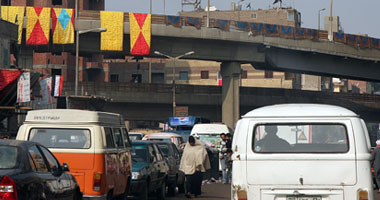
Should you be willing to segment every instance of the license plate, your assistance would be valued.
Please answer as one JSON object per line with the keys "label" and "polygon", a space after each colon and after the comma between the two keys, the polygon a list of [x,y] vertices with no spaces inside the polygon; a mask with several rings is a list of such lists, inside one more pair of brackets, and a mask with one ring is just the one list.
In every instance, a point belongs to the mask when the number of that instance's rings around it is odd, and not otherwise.
{"label": "license plate", "polygon": [[322,197],[320,196],[288,196],[287,195],[286,200],[322,200]]}

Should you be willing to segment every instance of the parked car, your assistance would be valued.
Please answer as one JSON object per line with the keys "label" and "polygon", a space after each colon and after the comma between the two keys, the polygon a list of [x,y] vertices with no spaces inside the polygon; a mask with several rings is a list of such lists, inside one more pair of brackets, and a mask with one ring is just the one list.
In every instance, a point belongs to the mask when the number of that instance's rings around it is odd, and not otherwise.
{"label": "parked car", "polygon": [[138,196],[138,198],[144,200],[148,199],[149,194],[155,192],[155,196],[159,199],[164,199],[166,191],[166,181],[169,169],[168,165],[165,159],[157,145],[149,141],[132,141],[132,178],[130,194],[134,196]]}
{"label": "parked car", "polygon": [[130,141],[131,140],[142,140],[142,138],[146,135],[144,133],[136,132],[129,132]]}
{"label": "parked car", "polygon": [[60,164],[53,154],[45,147],[39,144],[34,142],[11,140],[0,140],[0,199],[17,200],[64,199],[81,199],[81,195],[79,187],[74,177],[68,172],[69,168],[66,163]]}
{"label": "parked car", "polygon": [[167,178],[168,194],[171,196],[175,196],[176,188],[178,185],[178,189],[180,193],[184,193],[185,191],[185,174],[181,171],[179,169],[180,162],[181,156],[177,148],[174,143],[162,141],[158,141],[154,143],[159,147],[159,148],[166,159],[169,166],[168,179]]}
{"label": "parked car", "polygon": [[184,144],[183,139],[181,135],[175,133],[165,132],[160,132],[158,133],[152,133],[144,136],[143,140],[160,141],[166,141],[174,143],[177,147],[178,149],[182,149]]}

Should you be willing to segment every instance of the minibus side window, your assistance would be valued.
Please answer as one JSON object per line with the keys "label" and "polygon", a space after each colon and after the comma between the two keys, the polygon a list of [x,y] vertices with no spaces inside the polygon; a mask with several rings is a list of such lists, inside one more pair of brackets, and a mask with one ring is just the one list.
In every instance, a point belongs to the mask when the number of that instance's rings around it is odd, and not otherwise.
{"label": "minibus side window", "polygon": [[107,127],[105,127],[104,130],[105,130],[106,142],[106,147],[109,148],[115,148],[115,142],[113,137],[112,134],[111,128]]}
{"label": "minibus side window", "polygon": [[125,146],[127,147],[131,147],[132,146],[131,143],[130,138],[128,132],[126,128],[122,128],[123,138],[124,136]]}
{"label": "minibus side window", "polygon": [[124,147],[124,144],[120,130],[120,128],[113,128],[113,133],[117,147]]}

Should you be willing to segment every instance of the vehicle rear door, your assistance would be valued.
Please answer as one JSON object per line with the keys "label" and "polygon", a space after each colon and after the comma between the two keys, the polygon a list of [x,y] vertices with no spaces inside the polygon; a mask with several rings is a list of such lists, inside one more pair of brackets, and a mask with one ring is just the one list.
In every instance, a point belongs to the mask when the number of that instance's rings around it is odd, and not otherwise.
{"label": "vehicle rear door", "polygon": [[125,190],[127,185],[128,180],[127,167],[126,163],[128,162],[127,159],[127,152],[120,128],[113,128],[113,134],[117,148],[117,170],[116,172],[117,176],[115,182],[116,183],[114,190],[114,194],[119,194],[124,193]]}
{"label": "vehicle rear door", "polygon": [[[252,120],[250,124],[247,140],[247,181],[249,185],[260,187],[262,196],[266,196],[269,199],[281,199],[289,195],[279,188],[289,186],[302,188],[331,187],[342,188],[342,186],[355,185],[357,181],[356,172],[356,153],[352,127],[350,120],[339,119],[321,120],[292,119],[291,121],[276,119],[277,120],[258,121]],[[275,125],[278,127],[277,136],[290,144],[289,150],[273,151],[265,151],[257,145],[261,139],[268,137],[268,133],[265,131],[264,126]],[[330,194],[321,191],[317,196],[329,196]],[[339,130],[344,131],[341,133],[335,133]],[[290,190],[290,196],[295,190]],[[344,194],[340,190],[337,194]]]}

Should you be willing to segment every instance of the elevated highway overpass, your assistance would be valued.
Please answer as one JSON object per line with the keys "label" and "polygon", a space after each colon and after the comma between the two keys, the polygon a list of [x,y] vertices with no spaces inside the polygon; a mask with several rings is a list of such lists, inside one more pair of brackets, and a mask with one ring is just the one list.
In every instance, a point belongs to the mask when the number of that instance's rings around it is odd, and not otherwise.
{"label": "elevated highway overpass", "polygon": [[[222,121],[232,127],[240,116],[239,103],[244,102],[239,99],[239,88],[240,64],[247,63],[258,69],[294,72],[363,80],[380,81],[380,50],[375,48],[362,48],[358,45],[354,46],[328,40],[319,34],[324,32],[318,32],[318,39],[305,39],[299,40],[280,37],[269,37],[262,34],[254,35],[249,32],[240,30],[232,25],[229,31],[225,31],[215,28],[207,28],[203,26],[199,29],[192,26],[173,27],[165,24],[165,16],[152,15],[152,27],[151,52],[159,51],[174,57],[189,51],[196,51],[193,55],[185,57],[186,59],[207,60],[221,62],[221,73],[223,78],[222,99]],[[83,56],[94,54],[102,54],[111,58],[124,57],[130,55],[129,26],[128,12],[124,18],[124,38],[123,51],[100,51],[100,33],[89,33],[80,35],[79,54]],[[100,27],[100,16],[99,11],[81,11],[76,23],[76,30],[86,30]],[[48,52],[59,53],[63,51],[75,52],[75,45],[52,45],[46,46],[21,46],[27,49],[33,48],[36,52]],[[145,57],[158,57],[152,53]]]}
{"label": "elevated highway overpass", "polygon": [[[105,110],[123,114],[125,120],[158,121],[165,121],[172,113],[172,88],[170,84],[123,83],[84,83],[81,87],[86,94],[106,97],[112,99],[104,107]],[[338,105],[352,110],[363,117],[367,122],[380,122],[380,95],[357,94],[309,91],[286,89],[244,87],[240,87],[240,96],[239,107],[242,115],[255,108],[267,105],[286,103],[316,103]],[[213,121],[222,121],[221,114],[221,110],[223,102],[222,87],[218,86],[176,85],[176,100],[178,106],[188,106],[189,114],[199,116],[205,117]],[[66,83],[63,89],[70,95],[74,94],[74,84]]]}

